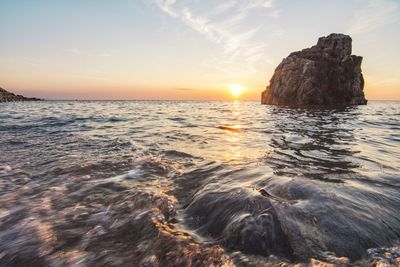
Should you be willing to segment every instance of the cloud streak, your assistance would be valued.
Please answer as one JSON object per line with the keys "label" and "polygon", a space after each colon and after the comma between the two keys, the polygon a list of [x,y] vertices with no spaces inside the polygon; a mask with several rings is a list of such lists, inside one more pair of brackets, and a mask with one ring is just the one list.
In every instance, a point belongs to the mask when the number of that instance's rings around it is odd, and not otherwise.
{"label": "cloud streak", "polygon": [[[154,0],[157,6],[165,13],[174,18],[178,19],[184,24],[207,38],[207,39],[221,47],[224,59],[221,59],[227,63],[238,61],[246,63],[244,67],[248,70],[254,71],[252,65],[265,57],[266,45],[265,39],[269,37],[275,37],[283,34],[282,30],[278,27],[274,25],[265,25],[266,18],[274,19],[279,16],[279,9],[275,7],[275,0],[249,0],[245,1],[231,0],[215,3],[215,1],[201,1],[202,6],[191,1],[187,0]],[[258,35],[263,35],[261,43]]]}
{"label": "cloud streak", "polygon": [[348,31],[351,34],[361,34],[365,33],[384,27],[384,26],[395,22],[399,20],[400,15],[399,13],[400,9],[400,5],[398,2],[387,0],[366,0],[365,3],[366,3],[365,7],[360,10],[356,12],[351,26]]}

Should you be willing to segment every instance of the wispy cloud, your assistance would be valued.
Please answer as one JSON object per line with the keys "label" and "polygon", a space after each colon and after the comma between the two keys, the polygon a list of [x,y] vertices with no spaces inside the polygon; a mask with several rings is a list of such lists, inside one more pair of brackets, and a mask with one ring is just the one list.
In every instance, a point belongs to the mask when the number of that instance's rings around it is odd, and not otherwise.
{"label": "wispy cloud", "polygon": [[365,4],[364,8],[355,13],[354,17],[353,22],[348,31],[351,34],[360,34],[372,31],[381,28],[386,25],[396,22],[400,19],[400,4],[398,1],[384,0],[362,0]]}
{"label": "wispy cloud", "polygon": [[92,52],[94,51],[85,51],[81,49],[77,48],[68,48],[70,49],[65,49],[65,51],[74,55],[79,56],[98,57],[111,57],[113,56],[115,52],[114,50],[106,51]]}
{"label": "wispy cloud", "polygon": [[172,88],[173,90],[184,91],[193,91],[197,89],[192,88]]}
{"label": "wispy cloud", "polygon": [[218,44],[222,50],[224,56],[221,60],[227,63],[231,63],[239,60],[242,64],[241,68],[254,71],[253,66],[259,60],[266,59],[266,39],[278,36],[283,34],[282,29],[277,26],[272,24],[266,25],[267,18],[273,19],[279,16],[280,11],[275,5],[275,0],[250,0],[244,1],[238,0],[214,1],[200,1],[196,2],[188,0],[154,0],[158,7],[166,14],[177,19],[195,31],[201,34],[214,43]]}
{"label": "wispy cloud", "polygon": [[70,48],[72,49],[67,49],[67,51],[75,55],[83,55],[84,53],[81,49],[75,48]]}

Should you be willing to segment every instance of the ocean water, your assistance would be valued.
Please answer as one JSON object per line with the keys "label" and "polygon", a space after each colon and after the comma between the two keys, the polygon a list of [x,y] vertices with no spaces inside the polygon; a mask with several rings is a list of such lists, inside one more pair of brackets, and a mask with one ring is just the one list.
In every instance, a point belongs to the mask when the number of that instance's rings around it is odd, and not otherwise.
{"label": "ocean water", "polygon": [[377,261],[395,265],[400,263],[400,102],[371,101],[365,106],[330,109],[303,109],[261,105],[257,102],[137,101],[39,101],[0,104],[0,266],[66,266],[257,266],[284,263],[309,262],[313,259],[339,264],[357,263],[370,264]]}

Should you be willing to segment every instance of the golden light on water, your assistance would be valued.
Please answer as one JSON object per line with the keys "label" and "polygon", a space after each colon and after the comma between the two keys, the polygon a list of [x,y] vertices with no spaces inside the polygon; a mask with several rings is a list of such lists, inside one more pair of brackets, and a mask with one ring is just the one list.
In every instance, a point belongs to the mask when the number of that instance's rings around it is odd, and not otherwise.
{"label": "golden light on water", "polygon": [[236,98],[239,98],[242,93],[243,93],[244,89],[242,86],[238,85],[230,85],[230,88],[229,86],[232,96]]}

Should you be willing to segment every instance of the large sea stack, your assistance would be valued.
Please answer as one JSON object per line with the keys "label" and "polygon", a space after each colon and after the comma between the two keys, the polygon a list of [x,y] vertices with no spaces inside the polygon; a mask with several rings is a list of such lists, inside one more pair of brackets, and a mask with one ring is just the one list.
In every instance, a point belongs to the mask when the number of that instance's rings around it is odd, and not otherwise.
{"label": "large sea stack", "polygon": [[279,64],[274,73],[266,90],[262,92],[261,103],[264,104],[297,106],[306,105],[360,105],[368,103],[363,93],[364,81],[361,69],[362,56],[351,55],[352,51],[352,40],[350,36],[342,34],[330,34],[329,36],[319,38],[317,45],[297,52],[292,53]]}
{"label": "large sea stack", "polygon": [[0,102],[8,102],[25,101],[38,101],[42,99],[34,98],[28,98],[21,95],[17,95],[13,93],[9,92],[4,89],[0,87]]}

